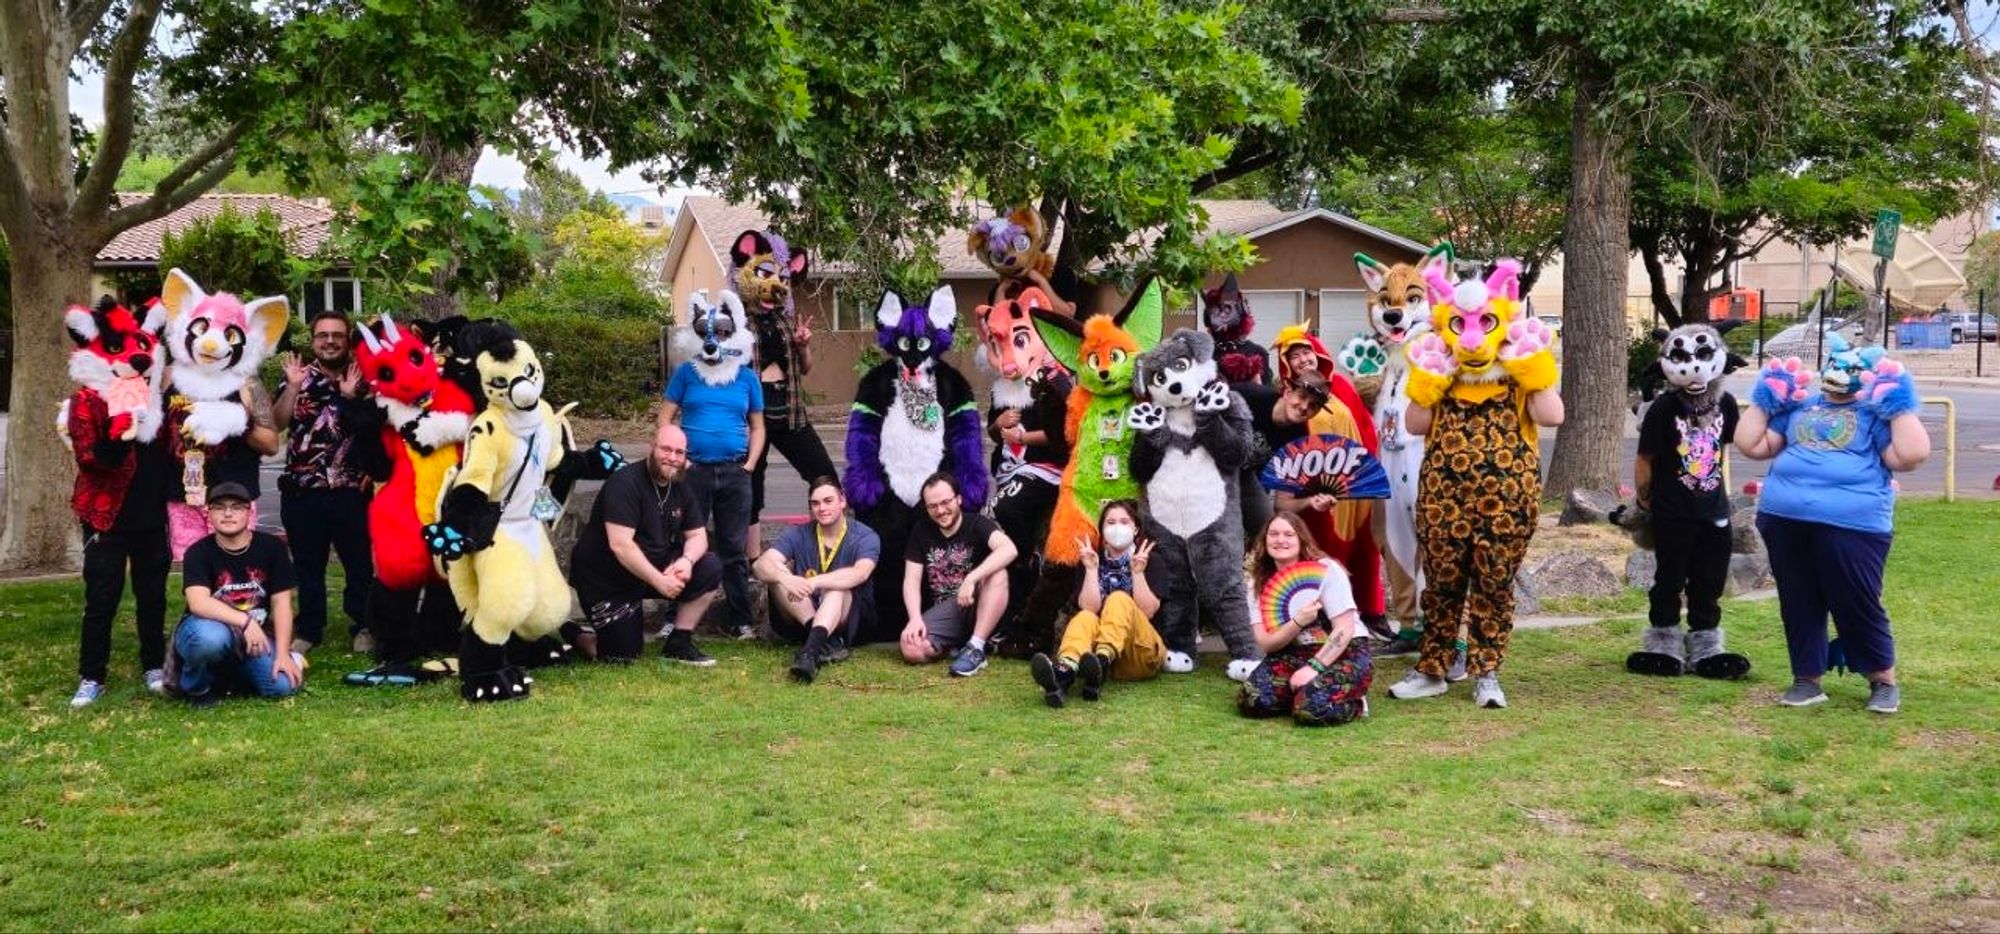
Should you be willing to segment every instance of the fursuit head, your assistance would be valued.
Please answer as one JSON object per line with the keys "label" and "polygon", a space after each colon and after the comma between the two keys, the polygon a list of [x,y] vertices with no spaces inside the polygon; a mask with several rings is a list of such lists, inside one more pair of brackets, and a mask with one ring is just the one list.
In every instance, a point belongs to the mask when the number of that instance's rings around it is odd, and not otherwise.
{"label": "fursuit head", "polygon": [[940,470],[950,470],[960,479],[965,507],[976,510],[985,504],[988,487],[977,406],[966,378],[941,358],[951,348],[958,311],[949,285],[938,287],[923,305],[909,305],[895,291],[885,293],[876,313],[877,347],[888,357],[863,375],[849,422],[847,494],[859,509],[881,502],[887,493],[909,506],[919,502],[923,479]]}
{"label": "fursuit head", "polygon": [[[1432,332],[1420,335],[1408,344],[1407,355],[1413,367],[1430,377],[1426,382],[1436,385],[1438,379],[1464,386],[1496,386],[1510,379],[1528,393],[1552,387],[1558,378],[1553,349],[1556,337],[1549,327],[1526,312],[1519,295],[1520,264],[1514,259],[1500,259],[1485,280],[1471,279],[1452,283],[1442,263],[1425,267],[1427,296],[1432,304]],[[1423,406],[1435,402],[1427,390],[1412,400]]]}
{"label": "fursuit head", "polygon": [[1032,271],[1046,277],[1054,272],[1054,257],[1047,252],[1047,227],[1038,211],[1029,206],[1020,206],[1006,215],[989,218],[974,226],[968,234],[967,252],[989,267],[1003,281],[1021,277]]}
{"label": "fursuit head", "polygon": [[470,395],[458,384],[444,378],[442,365],[424,332],[416,324],[400,325],[385,311],[373,325],[361,324],[355,328],[360,343],[355,349],[356,362],[373,398],[384,413],[390,426],[423,454],[463,442],[476,408]]}
{"label": "fursuit head", "polygon": [[175,267],[165,277],[161,299],[168,315],[166,347],[173,359],[171,381],[176,391],[192,403],[184,425],[194,440],[203,445],[216,445],[246,432],[249,413],[234,399],[248,381],[255,379],[259,367],[277,347],[291,315],[288,300],[282,296],[257,297],[246,303],[228,292],[207,293],[185,272]]}
{"label": "fursuit head", "polygon": [[975,363],[996,375],[992,389],[994,403],[1004,408],[1026,409],[1032,403],[1031,386],[1056,364],[1047,346],[1032,323],[1037,310],[1047,314],[1054,305],[1039,288],[1029,286],[1012,298],[996,297],[992,303],[979,306],[975,313],[982,339]]}
{"label": "fursuit head", "polygon": [[[73,304],[65,311],[64,324],[75,347],[70,356],[68,372],[74,383],[99,395],[105,401],[110,417],[110,436],[117,440],[153,441],[162,420],[158,380],[166,364],[159,352],[160,334],[166,323],[166,309],[157,303],[150,305],[143,321],[107,294],[91,308]],[[66,444],[71,442],[68,428],[70,404],[66,399],[57,418],[57,431]]]}
{"label": "fursuit head", "polygon": [[742,301],[735,292],[721,292],[718,301],[711,301],[707,290],[698,290],[689,300],[689,326],[676,333],[676,351],[694,364],[698,377],[711,386],[725,386],[735,381],[741,368],[750,361],[755,341]]}
{"label": "fursuit head", "polygon": [[781,313],[790,318],[794,310],[793,290],[796,282],[804,278],[809,268],[811,258],[806,250],[792,248],[780,235],[767,231],[747,230],[738,235],[731,248],[732,269],[731,290],[743,297],[762,315]]}
{"label": "fursuit head", "polygon": [[[1655,331],[1660,347],[1656,365],[1659,377],[1694,403],[1696,408],[1703,408],[1718,401],[1723,392],[1723,377],[1748,363],[1741,356],[1731,353],[1724,341],[1724,329],[1705,323],[1689,323],[1668,331]],[[1740,322],[1730,322],[1726,327]]]}

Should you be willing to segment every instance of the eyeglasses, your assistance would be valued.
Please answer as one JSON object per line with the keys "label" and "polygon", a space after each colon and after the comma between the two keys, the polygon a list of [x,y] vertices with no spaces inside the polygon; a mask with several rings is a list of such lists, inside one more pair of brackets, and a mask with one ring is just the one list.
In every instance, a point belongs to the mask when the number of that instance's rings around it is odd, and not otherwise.
{"label": "eyeglasses", "polygon": [[346,340],[348,335],[344,332],[317,332],[312,335],[313,340]]}

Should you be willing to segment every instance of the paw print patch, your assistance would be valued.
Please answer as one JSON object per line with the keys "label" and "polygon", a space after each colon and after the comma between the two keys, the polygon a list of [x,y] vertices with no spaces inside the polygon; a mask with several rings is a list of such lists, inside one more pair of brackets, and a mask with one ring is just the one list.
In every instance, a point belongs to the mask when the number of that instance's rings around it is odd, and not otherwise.
{"label": "paw print patch", "polygon": [[1130,427],[1143,432],[1153,431],[1164,425],[1165,412],[1163,408],[1150,402],[1142,402],[1134,405],[1128,412],[1127,422]]}

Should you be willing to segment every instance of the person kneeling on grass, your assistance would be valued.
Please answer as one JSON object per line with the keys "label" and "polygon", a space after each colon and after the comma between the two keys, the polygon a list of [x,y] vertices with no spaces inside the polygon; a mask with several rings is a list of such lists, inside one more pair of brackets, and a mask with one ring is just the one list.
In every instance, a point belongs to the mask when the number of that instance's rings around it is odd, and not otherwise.
{"label": "person kneeling on grass", "polygon": [[1151,678],[1160,671],[1168,654],[1164,641],[1149,620],[1161,605],[1147,583],[1144,572],[1154,545],[1149,541],[1137,544],[1138,505],[1130,499],[1107,501],[1100,510],[1099,531],[1106,547],[1101,555],[1085,541],[1078,541],[1084,577],[1078,600],[1080,609],[1064,630],[1056,658],[1038,652],[1031,660],[1031,672],[1051,708],[1064,706],[1066,691],[1081,680],[1083,699],[1097,701],[1107,678],[1131,681]]}
{"label": "person kneeling on grass", "polygon": [[931,475],[919,488],[927,520],[914,523],[905,551],[905,575],[902,594],[908,618],[900,639],[903,658],[913,665],[937,661],[957,648],[950,670],[952,676],[967,677],[977,674],[987,666],[986,641],[997,627],[1006,606],[1009,591],[1006,569],[1017,556],[1016,546],[989,516],[964,513],[957,479],[948,470]]}
{"label": "person kneeling on grass", "polygon": [[820,665],[843,656],[846,644],[856,641],[874,616],[872,576],[880,558],[881,540],[874,530],[847,515],[847,504],[840,482],[832,476],[820,476],[809,483],[808,502],[811,520],[788,528],[760,556],[752,568],[754,576],[770,585],[780,612],[771,616],[772,629],[781,639],[802,644],[789,670],[792,678],[808,684],[815,679]]}
{"label": "person kneeling on grass", "polygon": [[187,611],[173,637],[169,680],[194,707],[213,707],[220,695],[234,689],[272,699],[294,695],[303,685],[304,656],[287,649],[293,635],[296,574],[285,545],[278,537],[251,529],[251,496],[244,485],[228,480],[208,489],[205,508],[213,533],[191,545],[184,557],[183,576]]}
{"label": "person kneeling on grass", "polygon": [[643,600],[661,598],[673,601],[672,631],[662,645],[663,658],[699,667],[713,666],[716,660],[702,652],[693,640],[693,631],[720,590],[724,565],[708,548],[705,511],[686,481],[688,438],[677,424],[659,424],[645,461],[626,464],[605,481],[571,553],[571,582],[587,615],[583,625],[565,624],[565,638],[586,657],[609,662],[633,662],[644,652]]}
{"label": "person kneeling on grass", "polygon": [[1299,562],[1319,561],[1325,566],[1318,597],[1298,608],[1295,615],[1271,629],[1261,615],[1253,632],[1266,657],[1240,687],[1238,709],[1248,717],[1274,717],[1289,713],[1300,725],[1342,725],[1367,715],[1366,695],[1373,673],[1368,631],[1357,610],[1347,572],[1337,562],[1324,556],[1313,544],[1297,514],[1280,511],[1266,525],[1253,550],[1250,604],[1258,607],[1261,589],[1279,572]]}

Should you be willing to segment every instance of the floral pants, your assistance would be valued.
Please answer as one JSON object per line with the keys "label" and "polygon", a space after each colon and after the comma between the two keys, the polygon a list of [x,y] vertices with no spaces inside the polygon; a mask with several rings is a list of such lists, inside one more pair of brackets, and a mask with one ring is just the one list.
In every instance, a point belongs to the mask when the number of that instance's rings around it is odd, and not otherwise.
{"label": "floral pants", "polygon": [[1425,622],[1417,671],[1444,678],[1452,662],[1459,623],[1467,628],[1467,672],[1475,677],[1495,672],[1503,660],[1513,625],[1514,582],[1539,516],[1538,455],[1522,434],[1521,414],[1514,401],[1516,390],[1476,405],[1448,398],[1436,410],[1419,482],[1417,528],[1425,586],[1421,598]]}
{"label": "floral pants", "polygon": [[1239,688],[1238,709],[1249,717],[1276,717],[1289,713],[1299,724],[1313,726],[1346,724],[1365,714],[1365,695],[1372,681],[1373,667],[1368,638],[1355,636],[1341,655],[1301,691],[1291,688],[1291,677],[1306,666],[1319,647],[1292,645],[1266,657]]}

